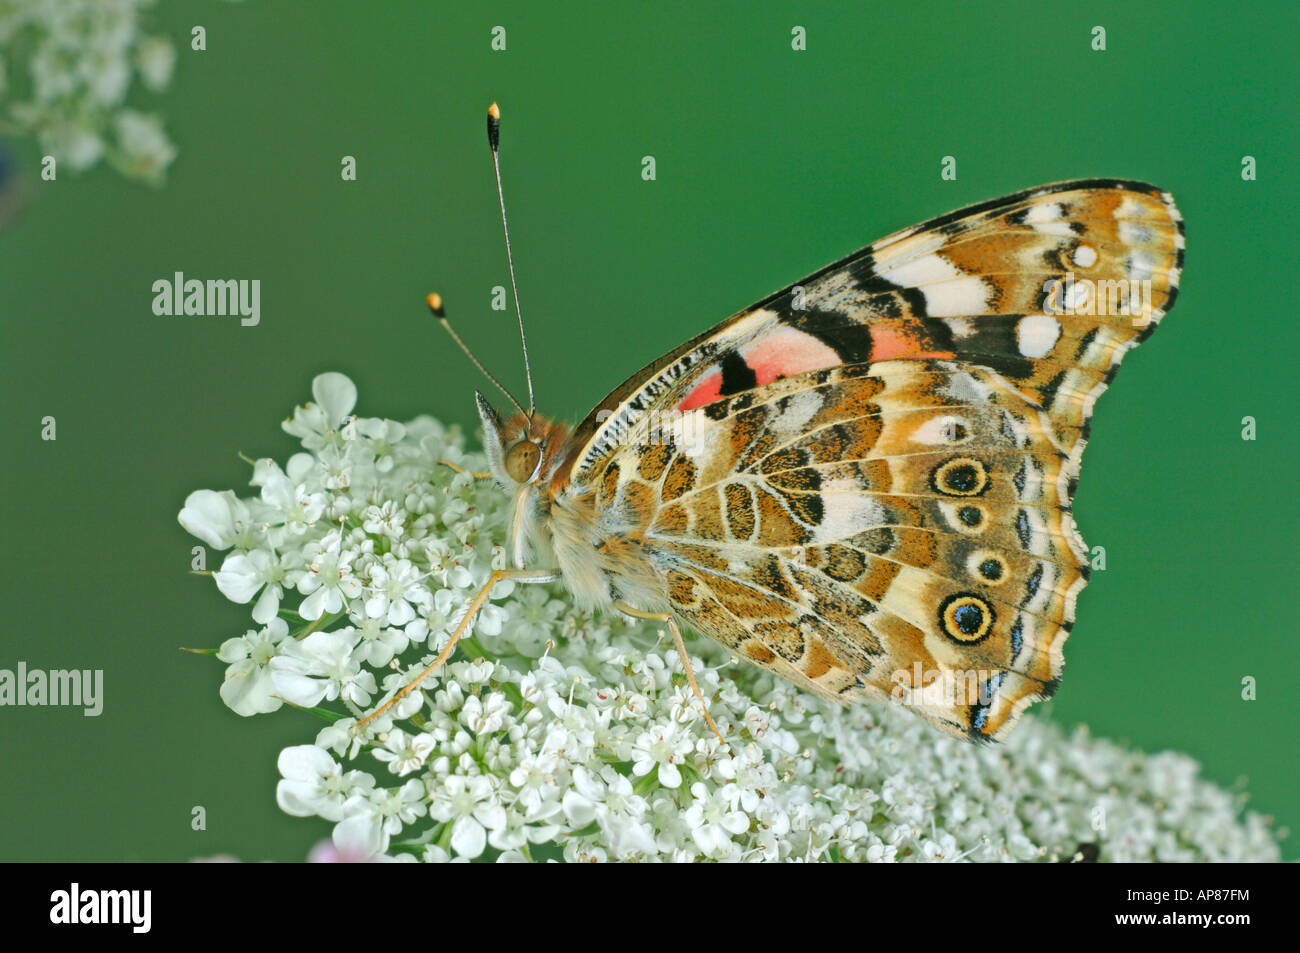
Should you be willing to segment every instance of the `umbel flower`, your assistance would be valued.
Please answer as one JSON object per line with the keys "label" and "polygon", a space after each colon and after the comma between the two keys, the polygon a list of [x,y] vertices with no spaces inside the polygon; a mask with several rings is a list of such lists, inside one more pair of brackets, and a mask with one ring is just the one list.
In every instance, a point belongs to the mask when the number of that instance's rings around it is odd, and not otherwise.
{"label": "umbel flower", "polygon": [[105,158],[127,177],[158,183],[177,154],[157,115],[142,112],[126,104],[134,84],[156,93],[168,86],[177,54],[169,38],[145,34],[140,26],[154,0],[8,0],[0,3],[0,132],[13,132],[36,138],[40,148],[62,166],[77,172],[89,169]]}
{"label": "umbel flower", "polygon": [[1243,808],[1244,797],[1201,780],[1197,763],[1181,753],[1146,755],[1030,715],[1001,746],[977,746],[940,735],[918,718],[887,705],[840,709],[744,663],[706,639],[692,639],[695,673],[728,744],[710,733],[669,638],[652,624],[576,610],[561,586],[498,586],[450,663],[383,717],[356,731],[358,718],[432,660],[492,568],[504,568],[508,500],[502,491],[438,461],[483,468],[458,431],[425,416],[405,423],[355,417],[356,387],[340,373],[315,378],[313,397],[282,426],[305,447],[282,466],[258,460],[249,497],[203,489],[190,494],[178,518],[187,531],[227,555],[214,577],[223,596],[250,607],[251,623],[216,652],[227,667],[220,697],[245,717],[294,706],[324,719],[280,755],[277,801],[286,814],[328,819],[340,856],[403,860],[876,861],[1056,861],[1095,856],[1107,861],[1276,861],[1280,848],[1267,821]]}

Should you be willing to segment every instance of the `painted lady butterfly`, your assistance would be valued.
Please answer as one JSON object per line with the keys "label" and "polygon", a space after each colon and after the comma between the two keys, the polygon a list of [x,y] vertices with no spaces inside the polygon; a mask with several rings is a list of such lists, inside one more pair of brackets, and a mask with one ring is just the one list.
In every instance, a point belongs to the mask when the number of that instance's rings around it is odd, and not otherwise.
{"label": "painted lady butterfly", "polygon": [[[1169,194],[1139,181],[1085,180],[1043,186],[956,211],[880,240],[736,314],[634,374],[573,429],[523,409],[506,420],[478,394],[491,475],[515,495],[510,544],[516,569],[494,572],[428,673],[442,663],[498,581],[564,582],[578,603],[663,622],[691,673],[678,621],[803,688],[841,703],[863,699],[901,701],[944,729],[980,740],[1003,738],[1026,706],[1055,692],[1078,596],[1090,572],[1070,508],[1094,402],[1110,383],[1124,354],[1148,336],[1174,302],[1185,247],[1182,219]],[[495,165],[499,113],[488,120]],[[420,683],[423,674],[370,718]]]}

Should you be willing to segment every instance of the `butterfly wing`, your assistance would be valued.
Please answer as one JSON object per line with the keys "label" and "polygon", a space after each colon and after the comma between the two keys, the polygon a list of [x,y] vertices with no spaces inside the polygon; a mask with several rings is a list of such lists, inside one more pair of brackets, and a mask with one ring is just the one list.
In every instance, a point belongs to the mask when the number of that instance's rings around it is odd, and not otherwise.
{"label": "butterfly wing", "polygon": [[[993,371],[935,360],[896,360],[799,375],[730,399],[716,420],[692,410],[666,441],[673,456],[652,486],[657,504],[642,545],[666,582],[671,610],[736,653],[824,696],[843,702],[864,698],[901,701],[943,727],[981,737],[1001,737],[1028,703],[1052,693],[1062,668],[1061,652],[1088,569],[1068,507],[1068,458],[1053,443],[1048,416]],[[623,480],[627,500],[637,497],[639,474]],[[644,456],[630,447],[624,459]]]}
{"label": "butterfly wing", "polygon": [[642,369],[593,409],[575,431],[574,476],[603,467],[603,459],[649,418],[698,407],[793,374],[846,364],[895,359],[948,358],[991,368],[1050,413],[1057,439],[1077,465],[1094,401],[1108,385],[1124,353],[1145,338],[1174,303],[1183,260],[1183,223],[1170,194],[1145,183],[1116,180],[1083,180],[1048,185],[956,211],[889,236],[756,303]]}
{"label": "butterfly wing", "polygon": [[1168,194],[1133,182],[1053,185],[964,210],[889,237],[744,311],[642,371],[600,405],[576,431],[565,493],[590,496],[600,525],[628,528],[615,534],[651,566],[671,611],[735,652],[821,695],[844,701],[866,696],[904,701],[944,728],[982,738],[1002,738],[1027,704],[1054,691],[1086,566],[1069,507],[1091,408],[1125,352],[1143,338],[1173,303],[1182,256],[1181,220]]}

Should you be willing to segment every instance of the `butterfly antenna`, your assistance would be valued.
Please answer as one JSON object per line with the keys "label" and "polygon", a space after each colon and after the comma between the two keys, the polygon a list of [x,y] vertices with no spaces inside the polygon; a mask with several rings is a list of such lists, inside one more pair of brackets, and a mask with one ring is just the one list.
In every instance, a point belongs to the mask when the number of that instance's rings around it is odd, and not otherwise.
{"label": "butterfly antenna", "polygon": [[531,416],[531,411],[525,412],[521,404],[505,386],[494,376],[488,371],[460,337],[452,326],[446,314],[441,296],[436,293],[432,293],[427,296],[426,302],[430,310],[439,321],[455,342],[476,366],[505,396],[521,413]]}
{"label": "butterfly antenna", "polygon": [[535,408],[533,385],[529,357],[512,256],[499,162],[499,148],[501,112],[495,101],[488,109],[487,129],[497,187],[510,275],[518,322],[529,396],[529,409],[527,413],[530,419]]}

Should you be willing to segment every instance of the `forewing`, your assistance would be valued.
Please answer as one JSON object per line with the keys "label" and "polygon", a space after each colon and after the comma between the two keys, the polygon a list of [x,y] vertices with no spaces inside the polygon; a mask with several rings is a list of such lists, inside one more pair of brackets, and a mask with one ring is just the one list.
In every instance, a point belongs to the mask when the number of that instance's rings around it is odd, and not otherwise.
{"label": "forewing", "polygon": [[1169,194],[1143,182],[1088,180],[1049,185],[963,209],[887,237],[762,300],[647,366],[599,404],[575,431],[574,475],[601,468],[602,461],[639,429],[661,426],[661,417],[705,406],[773,381],[824,368],[883,360],[944,358],[989,368],[1050,414],[1055,441],[1077,466],[1094,401],[1108,384],[1124,353],[1145,337],[1173,304],[1183,257],[1182,220]]}

